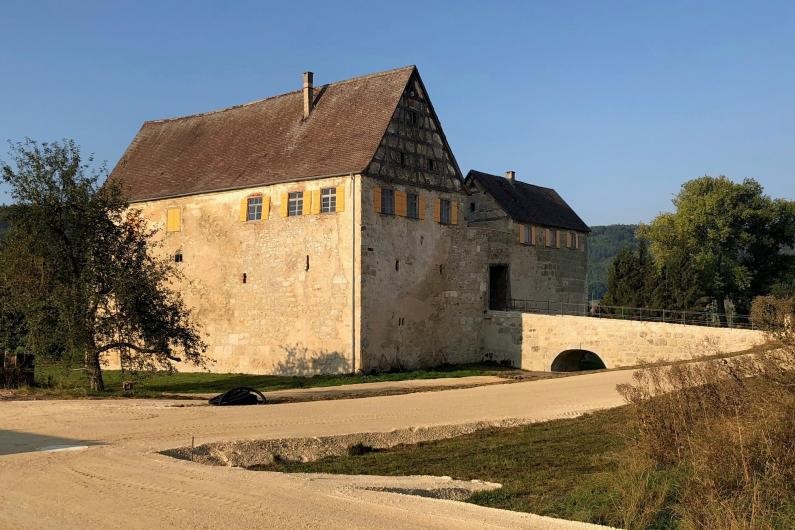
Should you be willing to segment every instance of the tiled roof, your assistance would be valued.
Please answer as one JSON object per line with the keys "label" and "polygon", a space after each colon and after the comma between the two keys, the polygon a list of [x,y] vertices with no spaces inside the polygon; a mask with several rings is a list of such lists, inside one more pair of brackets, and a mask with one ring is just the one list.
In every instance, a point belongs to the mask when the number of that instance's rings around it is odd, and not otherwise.
{"label": "tiled roof", "polygon": [[145,122],[108,179],[120,183],[131,202],[229,189],[244,188],[310,178],[361,172],[368,166],[386,130],[402,93],[416,67],[409,66],[402,68],[315,87],[315,106],[308,119],[303,120],[303,103],[301,90],[221,110],[177,118]]}
{"label": "tiled roof", "polygon": [[590,232],[589,228],[554,189],[533,185],[516,180],[512,182],[504,177],[471,170],[467,175],[467,183],[472,179],[479,183],[497,202],[510,217],[519,222],[529,224],[536,224],[585,232]]}

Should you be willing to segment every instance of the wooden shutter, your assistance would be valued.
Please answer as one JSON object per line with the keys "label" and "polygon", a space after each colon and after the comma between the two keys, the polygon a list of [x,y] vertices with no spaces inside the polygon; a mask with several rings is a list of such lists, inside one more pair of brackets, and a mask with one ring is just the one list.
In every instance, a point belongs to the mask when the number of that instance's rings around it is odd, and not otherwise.
{"label": "wooden shutter", "polygon": [[239,219],[242,223],[247,221],[248,209],[248,198],[243,198],[240,203]]}
{"label": "wooden shutter", "polygon": [[407,196],[406,192],[400,191],[395,191],[395,211],[396,215],[405,217],[407,214]]}
{"label": "wooden shutter", "polygon": [[433,214],[435,222],[440,223],[441,221],[441,199],[437,198],[434,199]]}
{"label": "wooden shutter", "polygon": [[452,201],[450,202],[451,214],[451,224],[456,225],[458,224],[459,208],[460,205],[458,201]]}
{"label": "wooden shutter", "polygon": [[345,208],[345,185],[341,185],[336,187],[336,212],[343,212]]}
{"label": "wooden shutter", "polygon": [[180,208],[167,208],[167,219],[166,228],[167,232],[177,232],[181,231],[181,212]]}
{"label": "wooden shutter", "polygon": [[426,200],[423,194],[418,197],[418,209],[419,219],[422,220],[425,218],[426,206]]}
{"label": "wooden shutter", "polygon": [[304,194],[310,196],[311,214],[319,214],[320,212],[321,202],[320,198],[321,190],[313,190],[310,192]]}
{"label": "wooden shutter", "polygon": [[373,190],[373,205],[375,213],[381,213],[381,188],[376,186]]}
{"label": "wooden shutter", "polygon": [[270,210],[270,197],[268,196],[263,196],[262,199],[262,216],[261,220],[264,221],[268,219]]}
{"label": "wooden shutter", "polygon": [[530,244],[535,245],[537,244],[537,232],[536,227],[537,226],[533,225],[529,227],[530,233]]}
{"label": "wooden shutter", "polygon": [[523,238],[526,229],[526,225],[518,224],[518,229],[519,241],[520,243],[524,243],[524,236]]}
{"label": "wooden shutter", "polygon": [[281,217],[288,217],[289,194],[287,193],[281,193],[280,213]]}

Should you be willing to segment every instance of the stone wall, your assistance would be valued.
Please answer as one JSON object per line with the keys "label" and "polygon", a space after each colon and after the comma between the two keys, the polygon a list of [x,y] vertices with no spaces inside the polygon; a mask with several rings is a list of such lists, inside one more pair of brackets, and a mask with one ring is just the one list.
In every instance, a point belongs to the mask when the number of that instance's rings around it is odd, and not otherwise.
{"label": "stone wall", "polygon": [[[134,204],[155,227],[160,228],[159,238],[162,244],[156,251],[170,257],[180,250],[183,261],[176,264],[183,277],[178,287],[194,314],[209,348],[206,354],[216,362],[209,367],[216,372],[303,374],[322,372],[349,372],[358,364],[358,345],[352,350],[352,329],[358,322],[359,288],[355,289],[355,311],[352,299],[354,265],[359,263],[358,246],[352,246],[352,235],[359,230],[358,180],[348,177],[337,177]],[[291,191],[308,191],[343,185],[345,192],[345,207],[341,212],[284,217],[279,213],[283,195]],[[260,221],[242,222],[240,218],[241,201],[258,192],[270,199],[270,213]],[[178,232],[165,232],[168,208],[178,208],[181,213],[181,226]],[[191,366],[179,366],[179,370],[192,370]]]}
{"label": "stone wall", "polygon": [[761,331],[706,327],[654,322],[648,322],[512,312],[490,311],[484,318],[480,346],[482,355],[492,355],[496,359],[509,359],[517,366],[528,370],[549,371],[555,358],[565,350],[587,350],[597,354],[608,368],[636,365],[641,362],[688,360],[706,355],[741,351],[765,342],[765,336]]}

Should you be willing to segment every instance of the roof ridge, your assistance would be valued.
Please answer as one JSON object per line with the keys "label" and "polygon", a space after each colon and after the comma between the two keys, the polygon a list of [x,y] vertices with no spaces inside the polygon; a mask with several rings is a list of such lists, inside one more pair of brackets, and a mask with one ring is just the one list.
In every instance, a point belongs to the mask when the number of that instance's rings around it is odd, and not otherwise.
{"label": "roof ridge", "polygon": [[[517,179],[515,183],[527,186],[548,190],[555,191],[554,188],[531,183]],[[473,169],[469,171],[471,172],[490,177],[497,179],[505,179],[505,177],[500,175],[496,175]]]}
{"label": "roof ridge", "polygon": [[[152,124],[157,124],[207,116],[237,109],[302,92],[302,89],[291,91],[227,107],[191,114],[160,119],[146,120],[143,125]],[[415,69],[415,65],[404,66],[379,72],[372,73],[332,82],[317,86],[316,88],[328,87],[332,85],[338,85],[360,80],[377,77],[394,73],[404,70]]]}

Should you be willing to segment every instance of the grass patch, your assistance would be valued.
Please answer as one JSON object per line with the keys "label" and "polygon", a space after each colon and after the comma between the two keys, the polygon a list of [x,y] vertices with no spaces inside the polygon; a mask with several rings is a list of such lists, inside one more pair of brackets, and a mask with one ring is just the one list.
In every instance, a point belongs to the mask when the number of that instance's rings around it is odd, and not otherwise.
{"label": "grass patch", "polygon": [[618,492],[615,487],[621,456],[626,447],[621,432],[630,417],[625,406],[572,419],[560,420],[507,429],[489,429],[454,438],[370,452],[358,452],[341,457],[307,463],[277,461],[267,470],[289,472],[308,472],[397,476],[418,474],[444,476],[465,480],[476,479],[502,483],[503,489],[475,494],[468,501],[485,506],[534,513],[567,519],[618,526],[621,522],[617,512]]}
{"label": "grass patch", "polygon": [[[327,387],[349,384],[420,379],[451,378],[484,375],[497,375],[511,373],[518,370],[490,363],[442,366],[433,369],[402,372],[370,374],[341,374],[306,376],[291,376],[211,373],[198,372],[145,374],[136,379],[134,395],[138,397],[159,397],[163,395],[186,394],[219,393],[234,387],[245,386],[252,387],[264,392],[288,389]],[[131,379],[130,374],[124,375],[118,370],[104,370],[103,375],[107,390],[100,395],[85,390],[84,372],[80,369],[67,369],[60,365],[40,363],[36,368],[36,379],[41,388],[30,391],[52,396],[77,397],[98,395],[105,396],[122,395],[122,381]]]}

